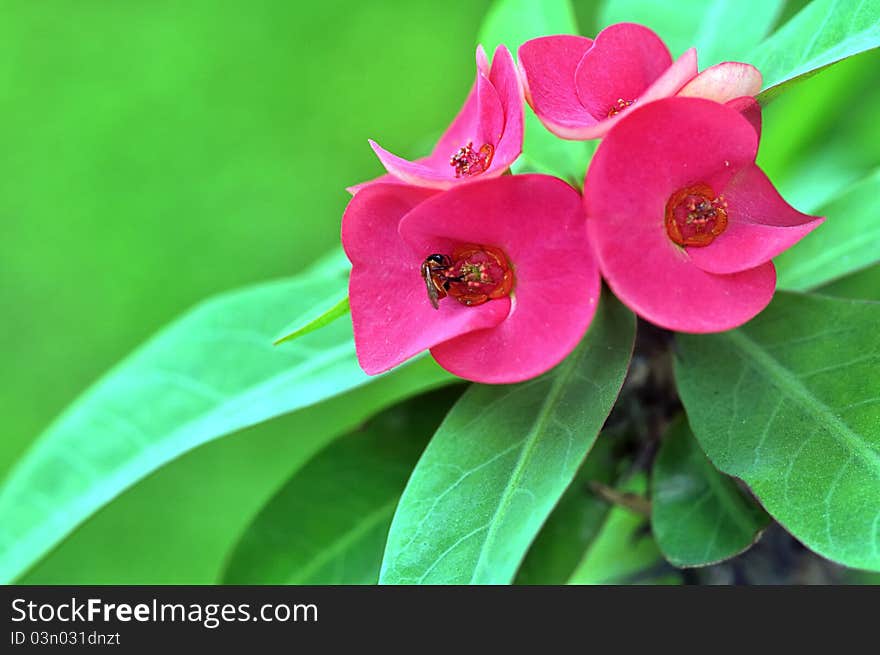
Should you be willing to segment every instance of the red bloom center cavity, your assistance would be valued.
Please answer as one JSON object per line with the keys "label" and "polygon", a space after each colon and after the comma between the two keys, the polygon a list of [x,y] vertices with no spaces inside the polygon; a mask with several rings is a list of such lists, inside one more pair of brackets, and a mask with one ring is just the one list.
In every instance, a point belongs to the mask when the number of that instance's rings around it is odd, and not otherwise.
{"label": "red bloom center cavity", "polygon": [[697,184],[677,191],[668,199],[665,212],[665,225],[669,238],[678,245],[696,247],[707,246],[726,229],[728,219],[727,212],[727,204],[721,196],[717,196],[707,184]]}
{"label": "red bloom center cavity", "polygon": [[483,144],[477,151],[473,147],[473,143],[469,142],[466,146],[461,147],[457,152],[453,154],[450,160],[450,165],[454,167],[456,178],[473,176],[481,173],[488,169],[491,163],[494,153],[494,147],[490,144]]}
{"label": "red bloom center cavity", "polygon": [[608,110],[607,115],[609,118],[618,114],[625,109],[633,104],[636,100],[626,100],[622,98],[618,98],[615,104]]}
{"label": "red bloom center cavity", "polygon": [[433,254],[426,258],[422,271],[432,304],[437,307],[437,301],[448,296],[467,306],[480,305],[490,300],[510,295],[514,282],[513,270],[505,254],[498,247],[468,244],[456,248],[451,255]]}

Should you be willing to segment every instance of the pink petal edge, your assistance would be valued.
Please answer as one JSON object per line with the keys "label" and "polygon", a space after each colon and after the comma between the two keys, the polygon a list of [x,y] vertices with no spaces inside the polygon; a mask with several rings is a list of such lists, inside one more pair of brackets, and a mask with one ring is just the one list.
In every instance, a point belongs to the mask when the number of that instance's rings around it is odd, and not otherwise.
{"label": "pink petal edge", "polygon": [[693,263],[706,272],[718,274],[730,274],[750,269],[762,265],[792,246],[823,222],[825,218],[806,215],[796,210],[784,200],[761,169],[754,164],[740,170],[720,192],[728,204],[728,226],[709,246],[686,249]]}
{"label": "pink petal edge", "polygon": [[583,56],[593,44],[592,40],[586,37],[570,35],[558,35],[536,38],[526,42],[517,50],[527,101],[539,119],[552,132],[558,135],[558,130],[581,127],[587,124],[592,124],[595,120],[580,103],[574,86],[575,72]]}
{"label": "pink petal edge", "polygon": [[700,97],[722,103],[744,96],[755,96],[760,92],[762,85],[762,76],[758,69],[749,64],[738,62],[723,62],[710,67],[696,75],[678,91],[678,95],[684,97]]}

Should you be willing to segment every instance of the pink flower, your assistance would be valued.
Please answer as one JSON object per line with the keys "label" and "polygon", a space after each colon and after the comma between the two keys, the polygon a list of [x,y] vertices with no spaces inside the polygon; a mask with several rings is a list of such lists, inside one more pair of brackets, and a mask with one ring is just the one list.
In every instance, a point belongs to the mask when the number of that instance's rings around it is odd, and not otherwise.
{"label": "pink flower", "polygon": [[[721,331],[736,327],[754,317],[768,304],[775,290],[775,269],[770,259],[797,242],[825,219],[800,213],[785,202],[755,163],[759,136],[754,124],[733,107],[697,98],[668,98],[631,111],[601,142],[585,178],[584,199],[589,230],[603,275],[618,298],[647,320],[668,329],[697,333]],[[754,101],[745,106],[754,110]]]}
{"label": "pink flower", "polygon": [[479,45],[476,53],[477,73],[475,82],[461,110],[428,157],[412,162],[390,153],[370,139],[370,144],[390,175],[352,187],[348,190],[353,193],[377,181],[390,182],[401,181],[418,186],[443,189],[479,178],[497,177],[505,172],[521,152],[523,140],[523,96],[521,84],[513,59],[506,47],[498,45],[490,68],[484,49]]}
{"label": "pink flower", "polygon": [[666,46],[654,32],[644,26],[628,23],[618,23],[601,30],[594,41],[585,37],[564,35],[537,38],[523,44],[518,52],[526,89],[526,99],[544,125],[553,133],[563,138],[581,140],[602,137],[632,107],[677,94],[710,98],[723,103],[737,97],[755,95],[760,91],[762,80],[759,72],[751,65],[732,62],[718,64],[697,75],[697,53],[692,47],[674,62]]}
{"label": "pink flower", "polygon": [[563,359],[579,342],[593,317],[600,290],[598,269],[589,244],[581,199],[577,191],[559,179],[542,175],[522,175],[483,180],[442,192],[400,184],[375,183],[355,194],[343,215],[342,243],[352,264],[349,292],[357,356],[362,367],[369,375],[384,372],[427,348],[441,366],[458,376],[483,383],[512,383],[542,374]]}

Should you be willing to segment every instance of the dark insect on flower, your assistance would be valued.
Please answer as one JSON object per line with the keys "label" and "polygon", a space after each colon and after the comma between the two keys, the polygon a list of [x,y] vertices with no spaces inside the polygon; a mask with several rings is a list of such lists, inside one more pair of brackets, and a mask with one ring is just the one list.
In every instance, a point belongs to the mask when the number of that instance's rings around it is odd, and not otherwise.
{"label": "dark insect on flower", "polygon": [[448,255],[436,254],[430,254],[423,262],[421,266],[421,273],[425,283],[429,299],[434,309],[439,309],[439,300],[446,297],[451,280],[446,273],[452,265],[452,260]]}

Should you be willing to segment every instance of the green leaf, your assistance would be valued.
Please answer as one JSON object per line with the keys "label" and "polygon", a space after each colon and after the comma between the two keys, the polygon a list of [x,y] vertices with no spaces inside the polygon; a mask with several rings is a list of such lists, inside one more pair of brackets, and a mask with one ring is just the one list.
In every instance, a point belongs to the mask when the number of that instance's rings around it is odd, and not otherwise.
{"label": "green leaf", "polygon": [[610,505],[591,491],[590,484],[597,481],[610,486],[616,473],[612,452],[612,435],[603,430],[574,479],[548,518],[528,552],[517,573],[515,583],[530,585],[553,585],[564,584],[569,578],[579,562],[585,550],[599,532],[610,509]]}
{"label": "green leaf", "polygon": [[740,329],[714,335],[679,335],[675,378],[694,433],[709,458],[721,471],[746,481],[767,511],[808,547],[826,557],[851,567],[880,570],[880,378],[879,303],[780,292],[764,312]]}
{"label": "green leaf", "polygon": [[544,0],[537,2],[530,0],[495,0],[488,11],[479,32],[479,40],[490,55],[498,45],[503,44],[507,46],[515,57],[519,46],[530,39],[546,35],[563,34],[578,34],[575,14],[570,0]]}
{"label": "green leaf", "polygon": [[632,22],[644,24],[657,32],[676,57],[691,47],[696,47],[701,69],[723,61],[740,60],[767,35],[778,18],[784,4],[784,0],[768,0],[760,2],[744,2],[740,0],[688,0],[685,6],[670,7],[669,2],[664,0],[607,0],[598,14],[601,28],[619,22]]}
{"label": "green leaf", "polygon": [[774,259],[778,273],[777,285],[781,288],[800,290],[813,288],[858,269],[871,265],[880,260],[880,205],[877,201],[880,196],[880,168],[865,179],[851,187],[831,202],[820,209],[816,214],[826,216],[827,220],[795,246]]}
{"label": "green leaf", "polygon": [[[207,441],[279,415],[303,408],[370,382],[356,361],[350,322],[339,320],[280,349],[271,344],[291,315],[312,316],[323,298],[345,287],[348,267],[337,260],[294,278],[223,295],[196,307],[136,351],[77,400],[36,442],[12,470],[0,490],[0,581],[8,581],[20,574],[83,521],[127,487],[174,458]],[[414,381],[413,393],[452,378],[433,365]]]}
{"label": "green leaf", "polygon": [[[578,34],[574,11],[569,0],[544,0],[537,2],[530,0],[495,0],[488,12],[479,33],[479,39],[491,56],[498,44],[506,45],[515,59],[520,45],[526,41],[541,36],[557,34]],[[523,153],[512,168],[515,173],[532,172],[541,172],[558,176],[577,186],[582,184],[588,163],[595,149],[594,143],[560,139],[547,131],[530,109],[526,107]]]}
{"label": "green leaf", "polygon": [[880,46],[880,4],[872,0],[814,0],[810,4],[756,48],[746,60],[756,66],[763,73],[764,89],[758,99],[763,105],[788,86],[840,60]]}
{"label": "green leaf", "polygon": [[[599,533],[585,552],[577,567],[569,579],[568,584],[588,585],[593,584],[680,584],[681,578],[666,565],[648,527],[647,518],[624,507],[614,507],[610,511]],[[645,494],[647,483],[644,474],[636,474],[619,491],[641,494]]]}
{"label": "green leaf", "polygon": [[325,326],[351,311],[347,292],[343,297],[335,302],[333,302],[332,298],[327,301],[328,309],[324,310],[317,316],[303,323],[292,329],[288,328],[289,332],[273,342],[275,346],[291,341],[320,328]]}
{"label": "green leaf", "polygon": [[828,285],[821,287],[817,292],[826,295],[854,299],[880,302],[880,264],[879,264],[847,276]]}
{"label": "green leaf", "polygon": [[768,517],[763,510],[739,491],[735,483],[721,474],[707,459],[696,443],[684,417],[680,417],[669,428],[654,463],[652,475],[652,529],[658,545],[665,556],[671,563],[679,567],[703,566],[719,562],[739,554],[755,543],[768,522]]}
{"label": "green leaf", "polygon": [[463,396],[440,427],[414,471],[395,514],[383,562],[380,583],[456,583],[509,584],[535,535],[574,477],[616,399],[631,357],[635,324],[634,317],[606,292],[586,337],[567,359],[547,374],[521,384],[501,386],[473,385]]}
{"label": "green leaf", "polygon": [[366,426],[335,441],[297,472],[257,515],[235,548],[224,578],[224,584],[373,584],[377,583],[386,539],[394,512],[409,475],[430,437],[459,392],[453,391],[422,396],[386,411],[370,420]]}

